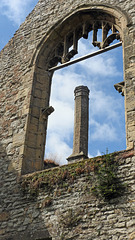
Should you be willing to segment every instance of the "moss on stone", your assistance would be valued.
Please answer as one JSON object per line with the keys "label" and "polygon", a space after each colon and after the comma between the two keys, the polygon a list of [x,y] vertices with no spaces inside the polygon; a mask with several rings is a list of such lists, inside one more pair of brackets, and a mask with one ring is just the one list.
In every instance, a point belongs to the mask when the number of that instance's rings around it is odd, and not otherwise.
{"label": "moss on stone", "polygon": [[[106,199],[110,199],[119,195],[123,191],[124,187],[120,183],[117,177],[117,153],[111,154],[106,154],[102,156],[84,160],[52,169],[44,170],[41,172],[37,172],[22,177],[21,182],[21,186],[23,193],[28,194],[33,197],[37,196],[40,191],[46,191],[50,193],[54,193],[56,197],[63,193],[59,190],[56,189],[62,189],[68,193],[72,192],[71,186],[75,183],[80,176],[85,176],[86,186],[83,190],[84,192],[88,192],[96,194],[96,196],[101,196]],[[89,188],[88,186],[89,183]]]}

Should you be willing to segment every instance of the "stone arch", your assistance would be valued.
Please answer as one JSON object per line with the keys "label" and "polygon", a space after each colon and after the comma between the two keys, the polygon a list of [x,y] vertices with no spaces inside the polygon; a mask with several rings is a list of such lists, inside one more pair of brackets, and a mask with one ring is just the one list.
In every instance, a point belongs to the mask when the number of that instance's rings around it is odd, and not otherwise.
{"label": "stone arch", "polygon": [[[49,108],[49,103],[51,87],[51,81],[53,74],[48,71],[49,68],[58,64],[58,62],[62,62],[69,61],[72,56],[77,53],[77,41],[82,37],[88,38],[87,37],[89,30],[93,32],[93,45],[103,48],[110,44],[116,38],[120,39],[123,43],[123,51],[125,44],[125,36],[126,38],[128,33],[127,29],[127,25],[130,24],[129,18],[122,12],[118,9],[114,8],[109,5],[82,5],[67,15],[51,28],[47,35],[44,36],[34,53],[29,67],[34,67],[33,82],[32,92],[31,96],[28,120],[27,122],[25,143],[24,144],[24,150],[22,166],[22,174],[35,171],[43,169],[43,161],[45,144],[46,138],[47,120],[50,113]],[[100,28],[104,29],[104,24],[108,25],[107,26],[108,30],[112,29],[112,35],[108,38],[106,32],[104,36],[104,34],[102,43],[98,42],[96,38],[96,30]],[[73,45],[72,53],[69,49]],[[95,40],[94,37],[94,30],[95,32]],[[127,140],[128,143],[128,137]]]}
{"label": "stone arch", "polygon": [[[101,4],[103,5],[97,4],[90,4],[86,5],[83,5],[74,10],[69,14],[64,17],[55,24],[54,25],[48,32],[41,40],[36,49],[31,60],[30,65],[31,66],[35,64],[37,65],[40,57],[42,54],[42,52],[45,47],[45,45],[49,44],[49,46],[53,45],[53,40],[54,42],[54,46],[56,43],[56,39],[61,38],[61,33],[59,36],[59,30],[60,32],[62,27],[64,29],[67,24],[71,22],[74,17],[82,13],[82,14],[87,12],[88,14],[93,13],[95,12],[107,14],[111,16],[116,20],[116,24],[119,30],[121,35],[121,39],[123,39],[123,30],[131,23],[130,19],[126,13],[127,12],[122,12],[119,8],[113,7],[110,5],[105,4],[107,5]],[[71,30],[67,29],[64,31],[63,31],[65,35],[65,31],[68,32]],[[71,24],[68,25],[69,29],[70,27],[72,28]],[[80,23],[80,19],[78,19],[79,21]]]}

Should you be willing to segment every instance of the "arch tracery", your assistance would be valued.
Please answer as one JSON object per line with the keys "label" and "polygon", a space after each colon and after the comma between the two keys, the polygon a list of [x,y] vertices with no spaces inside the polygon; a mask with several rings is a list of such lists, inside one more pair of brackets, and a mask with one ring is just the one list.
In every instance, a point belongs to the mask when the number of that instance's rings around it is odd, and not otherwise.
{"label": "arch tracery", "polygon": [[[72,20],[72,23],[70,28],[66,34],[65,34],[57,45],[53,50],[51,54],[51,58],[52,58],[49,63],[51,67],[56,65],[58,62],[63,63],[70,61],[71,58],[78,53],[78,40],[82,37],[86,39],[88,38],[88,34],[92,31],[93,32],[92,43],[94,47],[98,47],[100,49],[104,48],[108,46],[116,39],[118,40],[121,39],[121,29],[117,24],[115,18],[106,13],[104,13],[100,11],[90,11],[92,12],[87,12],[79,13],[79,15]],[[98,30],[101,29],[102,31],[102,41],[98,41]],[[63,32],[61,30],[60,35],[63,35]],[[70,51],[71,46],[73,46],[71,50]],[[77,19],[79,19],[78,23]]]}
{"label": "arch tracery", "polygon": [[[87,39],[89,32],[93,32],[93,39],[91,39],[92,44],[96,47],[96,46],[100,49],[104,48],[108,46],[116,39],[123,41],[123,29],[126,28],[127,24],[129,21],[127,17],[124,13],[119,11],[119,10],[109,6],[92,5],[90,6],[85,6],[78,9],[74,11],[74,12],[67,16],[56,24],[41,41],[33,56],[31,64],[35,62],[37,67],[39,66],[47,69],[55,66],[59,63],[64,63],[70,60],[74,55],[78,53],[77,49],[78,41],[82,37]],[[102,41],[98,41],[97,34],[99,29],[103,30],[102,31]],[[43,57],[44,59],[44,64],[43,61]]]}

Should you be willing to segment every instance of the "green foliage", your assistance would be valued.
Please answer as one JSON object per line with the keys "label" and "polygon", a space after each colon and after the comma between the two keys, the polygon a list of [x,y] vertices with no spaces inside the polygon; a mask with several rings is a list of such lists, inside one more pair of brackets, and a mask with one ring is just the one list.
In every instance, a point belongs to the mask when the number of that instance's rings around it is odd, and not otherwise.
{"label": "green foliage", "polygon": [[97,196],[101,195],[103,197],[107,200],[120,196],[123,192],[124,190],[124,186],[119,180],[116,173],[117,173],[117,165],[114,156],[114,154],[108,154],[108,153],[103,156],[102,155],[102,160],[97,163],[96,171],[97,181],[96,185],[92,188],[92,192],[94,192]]}
{"label": "green foliage", "polygon": [[101,196],[108,200],[112,198],[116,197],[122,194],[124,190],[124,185],[120,183],[120,182],[117,176],[117,164],[115,158],[115,154],[108,154],[108,153],[100,157],[98,157],[93,159],[89,159],[78,162],[58,168],[53,169],[45,170],[41,172],[34,173],[24,177],[21,180],[21,188],[24,194],[28,194],[34,199],[42,189],[49,194],[59,197],[65,192],[70,193],[72,192],[72,185],[76,182],[78,177],[85,175],[85,185],[81,191],[89,193],[90,191],[100,197]]}

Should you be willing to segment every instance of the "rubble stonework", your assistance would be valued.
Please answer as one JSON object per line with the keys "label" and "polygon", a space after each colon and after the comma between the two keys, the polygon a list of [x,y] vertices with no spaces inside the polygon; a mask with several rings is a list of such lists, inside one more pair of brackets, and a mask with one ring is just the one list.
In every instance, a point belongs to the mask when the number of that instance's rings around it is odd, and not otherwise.
{"label": "rubble stonework", "polygon": [[[129,184],[129,191],[124,197],[120,197],[109,205],[105,202],[101,202],[91,196],[82,190],[86,189],[85,180],[85,176],[80,176],[72,193],[71,189],[65,190],[64,195],[58,194],[49,208],[43,208],[47,203],[42,201],[48,197],[48,192],[43,192],[34,201],[22,193],[19,182],[20,175],[44,169],[43,158],[46,138],[47,120],[48,115],[44,114],[46,109],[50,109],[49,104],[52,77],[53,73],[48,70],[59,62],[64,62],[77,53],[77,41],[82,37],[87,37],[87,22],[93,32],[93,45],[100,47],[105,47],[113,38],[117,38],[122,42],[123,52],[125,112],[127,149],[133,149],[135,141],[135,57],[134,55],[135,47],[134,41],[135,37],[135,24],[134,1],[130,0],[71,0],[67,1],[61,0],[39,0],[38,4],[21,25],[12,38],[0,53],[0,161],[0,181],[1,193],[0,200],[1,204],[0,209],[0,240],[33,239],[53,239],[57,240],[64,239],[123,239],[134,240],[134,211],[133,207],[134,203],[134,164],[135,160],[134,153],[129,152],[125,152],[125,157],[120,157],[119,173],[121,177],[122,181]],[[105,24],[102,25],[103,35],[104,42],[99,43],[96,38],[96,26],[101,28],[101,22],[106,22],[109,28],[112,27],[113,36],[105,41]],[[77,225],[72,228],[68,227],[64,228],[60,220],[64,216],[70,216],[73,224],[74,218],[81,219],[81,225]],[[73,45],[73,51],[69,53],[69,48]],[[68,215],[69,208],[71,210]]]}
{"label": "rubble stonework", "polygon": [[[124,73],[124,79],[125,83],[124,87],[126,130],[127,149],[133,148],[135,140],[135,109],[134,78],[135,69],[134,56],[134,26],[135,22],[134,9],[134,4],[132,0],[121,1],[115,0],[84,0],[83,2],[79,0],[63,2],[62,0],[52,1],[44,1],[40,0],[34,9],[22,24],[14,36],[0,53],[0,74],[1,80],[0,84],[1,90],[0,97],[1,101],[0,112],[1,110],[0,136],[0,140],[4,150],[11,159],[9,169],[15,169],[18,173],[22,174],[43,169],[43,161],[46,138],[47,119],[43,117],[42,112],[49,107],[51,83],[53,72],[48,71],[49,68],[55,66],[59,61],[66,61],[77,52],[77,40],[82,37],[87,38],[88,31],[93,31],[93,44],[99,48],[108,45],[113,39],[117,38],[122,41],[123,51]],[[104,41],[100,43],[97,38],[97,28],[102,28]],[[112,30],[112,34],[105,40],[107,28]],[[73,48],[71,52],[69,50],[73,43]],[[64,54],[64,60],[61,56]]]}
{"label": "rubble stonework", "polygon": [[[120,240],[133,240],[135,232],[135,211],[134,207],[135,203],[135,180],[134,176],[135,168],[134,164],[135,160],[135,153],[132,151],[124,151],[115,154],[118,167],[117,175],[126,188],[121,196],[115,198],[108,201],[95,196],[92,190],[95,180],[93,171],[89,169],[88,160],[78,162],[58,168],[52,168],[52,169],[23,176],[23,185],[20,184],[15,172],[3,173],[0,176],[2,183],[2,177],[5,179],[1,187],[1,196],[0,200],[2,205],[0,215],[0,240],[51,240],[69,239],[88,240],[88,239],[95,240],[115,239]],[[32,179],[33,187],[32,191],[24,192],[25,188],[26,182]],[[46,185],[42,179],[43,174],[50,178],[49,186]],[[53,176],[59,177],[61,172],[62,180],[59,185]],[[71,180],[67,174],[68,168],[72,170]],[[84,166],[81,164],[84,164],[85,173],[82,172],[80,166]],[[40,190],[37,195],[35,191],[39,186]],[[40,185],[38,185],[36,179],[38,179]],[[6,170],[4,165],[2,170]],[[96,162],[97,158],[92,160]],[[67,177],[68,180],[63,180]]]}

